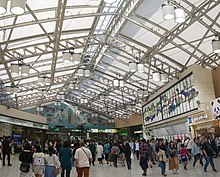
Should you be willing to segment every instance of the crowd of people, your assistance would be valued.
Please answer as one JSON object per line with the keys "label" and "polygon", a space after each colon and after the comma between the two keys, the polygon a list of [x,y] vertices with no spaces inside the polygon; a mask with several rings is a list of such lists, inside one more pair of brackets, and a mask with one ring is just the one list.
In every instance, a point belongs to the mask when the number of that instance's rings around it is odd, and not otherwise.
{"label": "crowd of people", "polygon": [[[198,160],[204,171],[207,172],[207,168],[210,164],[214,172],[217,172],[214,160],[220,153],[220,138],[211,135],[208,137],[203,137],[201,136],[193,139],[187,138],[183,141],[179,140],[169,141],[163,139],[159,139],[148,141],[144,139],[138,140],[123,141],[97,142],[94,140],[80,140],[76,139],[62,142],[56,141],[46,141],[42,147],[38,141],[30,143],[28,141],[24,142],[22,151],[19,156],[19,161],[21,162],[20,169],[20,177],[54,177],[61,173],[61,177],[70,177],[73,166],[75,166],[79,177],[89,177],[90,166],[95,166],[96,159],[100,165],[105,163],[116,168],[120,165],[122,166],[127,166],[128,171],[132,169],[132,161],[134,158],[139,161],[139,165],[143,171],[143,176],[147,176],[147,172],[148,168],[153,168],[153,166],[159,166],[162,175],[167,177],[166,168],[168,163],[168,169],[177,175],[181,163],[185,170],[187,170],[189,160],[193,159],[193,167],[195,167]],[[5,165],[5,157],[8,156],[8,165],[11,166],[10,159],[10,137],[4,137],[3,141],[0,142],[0,159],[3,152],[3,165]]]}

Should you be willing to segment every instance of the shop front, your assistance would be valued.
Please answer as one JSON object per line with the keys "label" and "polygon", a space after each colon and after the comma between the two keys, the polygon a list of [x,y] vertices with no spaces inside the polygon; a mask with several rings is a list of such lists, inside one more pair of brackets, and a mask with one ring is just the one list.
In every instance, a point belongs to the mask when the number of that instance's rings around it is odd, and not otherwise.
{"label": "shop front", "polygon": [[21,149],[22,144],[24,140],[27,140],[31,142],[34,141],[39,141],[43,146],[45,139],[45,133],[48,129],[48,128],[47,124],[38,123],[20,119],[15,118],[11,117],[8,117],[4,115],[0,115],[0,137],[7,136],[11,136],[17,151],[20,151]]}
{"label": "shop front", "polygon": [[208,112],[202,111],[196,114],[191,115],[188,119],[189,127],[192,131],[195,137],[196,136],[200,135],[207,136],[209,135],[207,134],[214,134],[219,136],[220,134],[220,120],[219,116],[220,114],[218,110],[219,110],[219,98],[215,99],[210,102],[210,111]]}

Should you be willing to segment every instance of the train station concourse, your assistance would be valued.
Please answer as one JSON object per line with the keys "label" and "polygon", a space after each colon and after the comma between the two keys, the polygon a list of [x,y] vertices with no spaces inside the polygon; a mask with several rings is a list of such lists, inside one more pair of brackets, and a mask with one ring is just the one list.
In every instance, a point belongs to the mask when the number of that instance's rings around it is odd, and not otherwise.
{"label": "train station concourse", "polygon": [[104,176],[108,177],[165,176],[218,176],[220,169],[220,15],[220,0],[34,0],[0,0],[0,177],[53,177],[57,176],[66,177],[99,177]]}

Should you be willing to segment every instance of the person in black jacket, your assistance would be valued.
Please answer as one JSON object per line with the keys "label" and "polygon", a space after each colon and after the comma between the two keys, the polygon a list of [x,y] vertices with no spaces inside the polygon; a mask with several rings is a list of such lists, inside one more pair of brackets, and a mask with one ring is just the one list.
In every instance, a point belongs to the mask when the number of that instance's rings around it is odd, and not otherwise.
{"label": "person in black jacket", "polygon": [[21,171],[20,173],[20,177],[32,176],[30,175],[34,174],[33,171],[32,165],[33,157],[32,147],[30,144],[31,143],[25,143],[23,149],[23,150],[19,156],[19,161],[22,162],[29,163],[30,165],[30,167],[29,172],[23,172]]}
{"label": "person in black jacket", "polygon": [[128,170],[131,170],[131,155],[132,151],[131,153],[131,148],[129,144],[130,143],[126,143],[124,152],[125,154],[126,161]]}
{"label": "person in black jacket", "polygon": [[4,135],[2,144],[3,150],[2,148],[3,156],[3,166],[5,166],[5,160],[7,154],[8,166],[11,166],[10,159],[10,154],[11,150],[10,143],[10,136],[7,137],[5,136]]}

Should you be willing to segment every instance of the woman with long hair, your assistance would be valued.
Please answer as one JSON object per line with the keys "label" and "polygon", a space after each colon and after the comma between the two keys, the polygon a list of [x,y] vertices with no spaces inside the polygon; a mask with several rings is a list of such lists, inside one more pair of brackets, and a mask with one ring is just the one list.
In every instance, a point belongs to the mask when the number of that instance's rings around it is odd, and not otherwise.
{"label": "woman with long hair", "polygon": [[169,146],[169,153],[170,151],[169,156],[169,170],[172,170],[174,174],[177,174],[177,170],[179,170],[179,167],[177,155],[177,150],[175,146],[173,141],[170,141]]}
{"label": "woman with long hair", "polygon": [[161,169],[161,173],[163,176],[167,176],[166,171],[166,164],[167,160],[166,153],[167,150],[165,145],[163,144],[163,140],[159,140],[157,150],[156,148],[157,153],[157,157],[159,161],[159,164]]}

